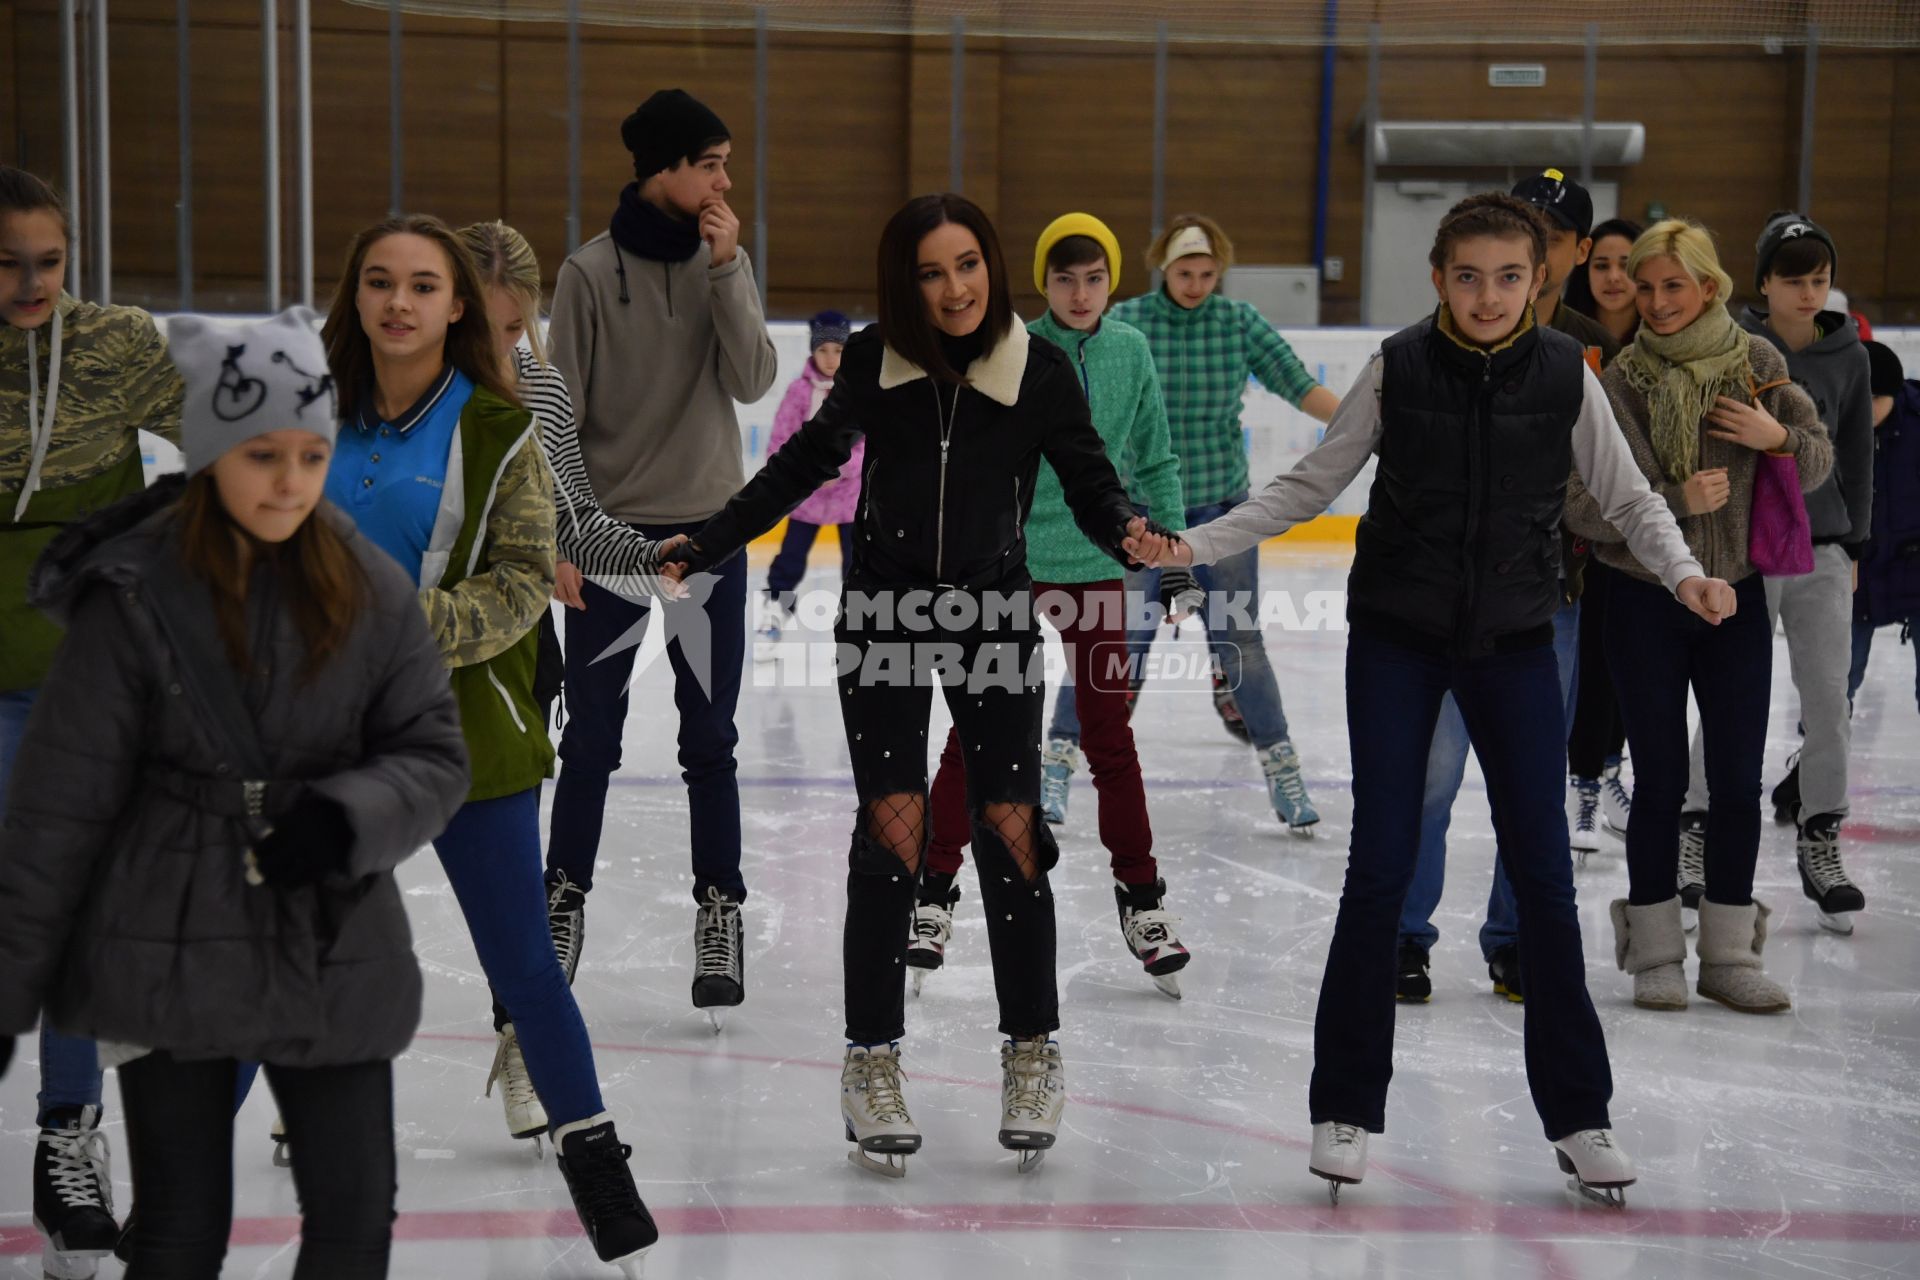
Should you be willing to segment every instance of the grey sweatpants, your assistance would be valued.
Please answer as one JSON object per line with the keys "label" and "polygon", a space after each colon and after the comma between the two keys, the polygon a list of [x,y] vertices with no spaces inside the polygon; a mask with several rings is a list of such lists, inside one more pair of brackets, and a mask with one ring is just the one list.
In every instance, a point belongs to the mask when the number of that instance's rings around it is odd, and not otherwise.
{"label": "grey sweatpants", "polygon": [[[1799,762],[1801,809],[1805,815],[1848,813],[1848,755],[1850,747],[1850,711],[1847,695],[1847,680],[1851,659],[1852,561],[1838,544],[1814,547],[1814,570],[1809,574],[1783,578],[1767,578],[1764,583],[1770,619],[1783,625],[1787,641],[1791,675],[1800,699],[1799,719],[1805,734]],[[1685,809],[1707,809],[1702,739],[1697,727],[1692,741],[1691,780]]]}

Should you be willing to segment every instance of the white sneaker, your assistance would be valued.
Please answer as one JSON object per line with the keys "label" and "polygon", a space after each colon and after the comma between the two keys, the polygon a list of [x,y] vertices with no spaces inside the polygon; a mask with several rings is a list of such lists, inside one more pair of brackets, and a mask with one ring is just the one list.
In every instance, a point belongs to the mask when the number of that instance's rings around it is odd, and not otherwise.
{"label": "white sneaker", "polygon": [[847,1047],[841,1079],[841,1109],[847,1140],[856,1144],[848,1159],[857,1166],[890,1177],[905,1177],[905,1157],[919,1150],[922,1139],[909,1114],[902,1089],[905,1077],[899,1063],[898,1042],[887,1045]]}
{"label": "white sneaker", "polygon": [[497,1033],[497,1051],[485,1088],[485,1096],[490,1096],[496,1081],[500,1083],[503,1108],[508,1132],[513,1138],[534,1140],[538,1152],[539,1140],[549,1129],[549,1119],[531,1081],[513,1024],[509,1024]]}
{"label": "white sneaker", "polygon": [[1330,1198],[1336,1206],[1341,1185],[1358,1184],[1363,1180],[1366,1163],[1369,1133],[1361,1127],[1336,1121],[1326,1121],[1314,1125],[1309,1168],[1312,1173],[1328,1181]]}
{"label": "white sneaker", "polygon": [[1610,1129],[1591,1129],[1577,1132],[1551,1144],[1556,1148],[1558,1164],[1562,1172],[1572,1175],[1571,1189],[1586,1199],[1615,1208],[1625,1208],[1624,1188],[1637,1181],[1633,1162],[1615,1140]]}
{"label": "white sneaker", "polygon": [[1025,1171],[1038,1165],[1045,1151],[1054,1145],[1066,1098],[1063,1064],[1058,1043],[1045,1035],[1025,1040],[1008,1040],[1002,1044],[1003,1098],[998,1140],[1003,1147],[1020,1153],[1018,1168]]}

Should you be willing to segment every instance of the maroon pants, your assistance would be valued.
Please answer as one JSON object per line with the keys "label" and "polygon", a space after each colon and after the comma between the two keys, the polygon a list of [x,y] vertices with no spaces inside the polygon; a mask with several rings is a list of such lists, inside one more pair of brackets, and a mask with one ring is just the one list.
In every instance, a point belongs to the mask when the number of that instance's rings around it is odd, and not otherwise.
{"label": "maroon pants", "polygon": [[[1036,612],[1061,633],[1075,694],[1082,736],[1081,746],[1090,768],[1098,800],[1099,833],[1117,879],[1128,884],[1150,884],[1158,877],[1140,767],[1125,700],[1129,688],[1122,579],[1082,584],[1033,584]],[[959,869],[972,832],[965,769],[958,737],[950,730],[930,792],[931,827],[926,865],[933,874],[954,875]]]}

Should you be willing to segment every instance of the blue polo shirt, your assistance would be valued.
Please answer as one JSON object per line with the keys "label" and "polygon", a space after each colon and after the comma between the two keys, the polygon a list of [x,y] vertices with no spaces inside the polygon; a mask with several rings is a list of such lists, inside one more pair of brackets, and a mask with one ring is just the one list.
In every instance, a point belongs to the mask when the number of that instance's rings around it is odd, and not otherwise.
{"label": "blue polo shirt", "polygon": [[362,397],[359,412],[345,421],[339,431],[326,485],[326,497],[353,517],[361,533],[394,558],[417,582],[440,507],[451,447],[461,414],[473,393],[473,382],[449,365],[415,404],[391,422],[381,420],[370,392]]}

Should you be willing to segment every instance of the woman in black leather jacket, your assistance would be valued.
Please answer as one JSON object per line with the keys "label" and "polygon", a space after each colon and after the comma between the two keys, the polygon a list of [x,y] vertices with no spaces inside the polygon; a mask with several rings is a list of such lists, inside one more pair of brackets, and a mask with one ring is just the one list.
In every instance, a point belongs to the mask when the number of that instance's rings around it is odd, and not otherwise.
{"label": "woman in black leather jacket", "polygon": [[902,1095],[897,1042],[904,1031],[904,957],[927,832],[927,728],[933,678],[940,680],[966,754],[974,844],[1001,1014],[1003,1086],[999,1141],[1029,1163],[1053,1143],[1065,1095],[1057,1031],[1054,909],[1047,877],[1058,850],[1037,813],[1041,776],[1038,748],[1044,691],[1022,532],[1042,458],[1057,471],[1080,528],[1124,565],[1121,539],[1144,528],[1107,458],[1072,369],[1056,347],[1032,340],[1011,309],[1009,275],[993,227],[976,205],[954,194],[913,199],[891,218],[879,246],[879,323],[851,337],[832,391],[821,409],[684,549],[686,571],[723,562],[835,474],[861,435],[866,441],[856,550],[836,626],[838,689],[861,809],[852,838],[844,946],[847,1050],[842,1079],[842,1111],[855,1162],[897,1175],[920,1142]]}

